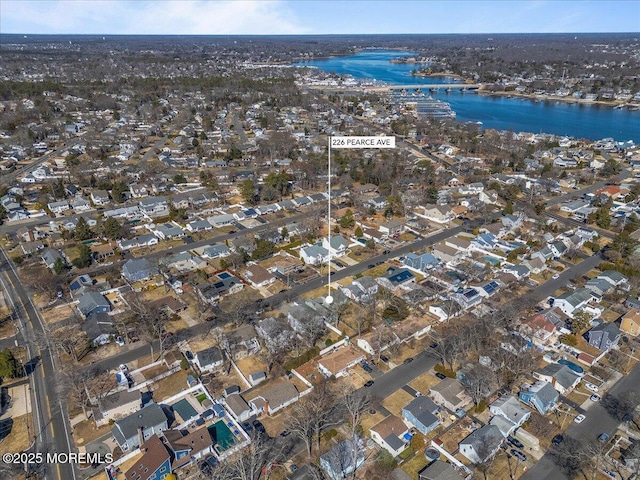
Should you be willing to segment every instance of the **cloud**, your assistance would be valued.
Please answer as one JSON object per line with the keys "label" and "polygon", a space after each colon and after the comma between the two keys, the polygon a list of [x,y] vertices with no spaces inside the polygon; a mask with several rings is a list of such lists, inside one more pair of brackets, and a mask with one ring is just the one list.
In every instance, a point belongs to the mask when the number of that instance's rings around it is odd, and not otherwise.
{"label": "cloud", "polygon": [[284,1],[272,0],[255,0],[229,1],[217,0],[149,1],[91,1],[79,0],[33,1],[1,0],[0,31],[10,33],[118,34],[195,34],[204,35],[253,34],[296,34],[309,33]]}

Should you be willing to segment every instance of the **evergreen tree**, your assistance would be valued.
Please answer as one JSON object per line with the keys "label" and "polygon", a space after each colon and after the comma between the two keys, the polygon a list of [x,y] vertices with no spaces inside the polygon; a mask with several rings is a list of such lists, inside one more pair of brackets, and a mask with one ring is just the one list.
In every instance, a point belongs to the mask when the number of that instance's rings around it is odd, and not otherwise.
{"label": "evergreen tree", "polygon": [[0,378],[4,379],[8,379],[15,378],[19,375],[20,366],[17,360],[11,351],[7,348],[6,348],[0,352]]}

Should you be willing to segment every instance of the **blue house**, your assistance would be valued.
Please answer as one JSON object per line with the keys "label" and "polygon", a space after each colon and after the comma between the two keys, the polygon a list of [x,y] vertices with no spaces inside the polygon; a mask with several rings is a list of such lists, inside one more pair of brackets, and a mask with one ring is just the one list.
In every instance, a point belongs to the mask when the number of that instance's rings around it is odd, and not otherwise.
{"label": "blue house", "polygon": [[412,425],[415,426],[418,431],[424,435],[425,435],[439,426],[439,421],[435,414],[439,411],[439,407],[429,398],[425,396],[420,396],[411,401],[411,402],[402,409],[402,417]]}
{"label": "blue house", "polygon": [[164,480],[171,472],[171,456],[169,451],[157,435],[153,434],[141,447],[141,451],[143,452],[143,456],[125,473],[124,478],[128,479],[143,480]]}
{"label": "blue house", "polygon": [[111,306],[108,300],[101,294],[97,292],[87,292],[78,298],[78,309],[85,318],[93,314],[102,313],[106,313],[111,310]]}
{"label": "blue house", "polygon": [[536,409],[540,414],[546,414],[557,402],[559,398],[559,393],[549,382],[543,381],[539,381],[532,385],[524,385],[518,395],[520,400]]}
{"label": "blue house", "polygon": [[433,255],[429,253],[425,253],[421,255],[417,255],[413,253],[408,253],[404,260],[404,264],[408,267],[410,267],[421,271],[425,271],[434,268],[440,261]]}

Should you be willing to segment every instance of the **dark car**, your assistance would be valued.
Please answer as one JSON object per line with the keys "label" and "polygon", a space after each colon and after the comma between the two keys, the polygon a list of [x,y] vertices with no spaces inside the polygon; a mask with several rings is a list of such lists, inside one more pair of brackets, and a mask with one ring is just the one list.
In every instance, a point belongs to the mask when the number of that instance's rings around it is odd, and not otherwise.
{"label": "dark car", "polygon": [[288,436],[291,432],[288,430],[283,430],[280,434],[279,436],[282,438],[284,438]]}
{"label": "dark car", "polygon": [[243,422],[241,425],[242,428],[245,432],[250,433],[252,429],[253,431],[253,426],[248,422]]}
{"label": "dark car", "polygon": [[186,244],[190,244],[194,243],[194,239],[190,236],[187,236],[183,237],[183,243]]}
{"label": "dark car", "polygon": [[388,255],[390,252],[390,250],[386,249],[388,250],[384,250],[383,253],[384,255]]}
{"label": "dark car", "polygon": [[367,364],[368,365],[362,365],[362,367],[367,373],[371,373],[372,372],[372,368]]}
{"label": "dark car", "polygon": [[342,268],[344,268],[344,264],[342,264],[342,263],[338,261],[334,261],[334,264],[339,267]]}
{"label": "dark car", "polygon": [[405,359],[403,363],[405,364],[409,364],[409,363],[413,362],[414,358],[412,357],[408,357],[410,358]]}
{"label": "dark car", "polygon": [[438,378],[442,380],[446,379],[446,376],[443,374],[439,372],[437,372],[436,371],[435,376]]}
{"label": "dark car", "polygon": [[520,441],[513,437],[509,436],[508,435],[507,440],[511,445],[523,450],[524,446]]}
{"label": "dark car", "polygon": [[564,439],[563,435],[559,434],[555,436],[554,436],[551,443],[553,444],[551,445],[557,446],[561,444]]}
{"label": "dark car", "polygon": [[236,230],[231,230],[227,233],[231,234],[235,234],[236,232]]}
{"label": "dark car", "polygon": [[263,434],[267,433],[266,432],[265,428],[261,422],[257,420],[255,420],[252,422],[252,426],[258,433]]}
{"label": "dark car", "polygon": [[194,357],[191,351],[188,350],[184,352],[184,354],[187,359],[187,360],[191,361],[195,358]]}
{"label": "dark car", "polygon": [[380,358],[381,361],[385,363],[388,363],[389,362],[389,358],[383,355],[381,355]]}
{"label": "dark car", "polygon": [[437,348],[438,347],[438,343],[431,343],[429,347],[433,349]]}
{"label": "dark car", "polygon": [[209,456],[199,463],[199,467],[202,473],[206,476],[211,476],[214,469],[218,463],[214,456],[209,455]]}
{"label": "dark car", "polygon": [[370,269],[375,267],[375,266],[374,264],[370,264],[366,267]]}
{"label": "dark car", "polygon": [[525,454],[515,449],[511,449],[510,452],[512,456],[523,462],[526,461],[527,458]]}
{"label": "dark car", "polygon": [[371,387],[374,383],[374,381],[372,380],[367,381],[364,385],[364,387]]}

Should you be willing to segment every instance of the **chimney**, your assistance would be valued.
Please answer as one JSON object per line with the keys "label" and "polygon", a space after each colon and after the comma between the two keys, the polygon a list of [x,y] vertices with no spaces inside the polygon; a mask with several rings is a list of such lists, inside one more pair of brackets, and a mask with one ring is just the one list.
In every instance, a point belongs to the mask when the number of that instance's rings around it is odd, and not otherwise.
{"label": "chimney", "polygon": [[143,431],[144,427],[140,426],[139,428],[138,426],[137,432],[138,436],[139,444],[141,450],[144,443],[144,438]]}

